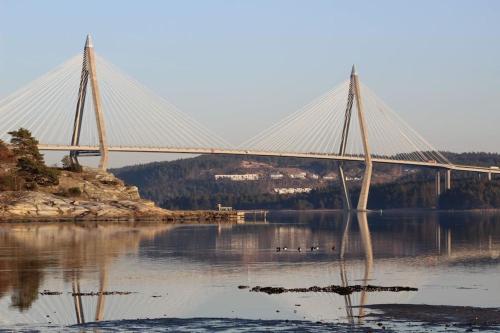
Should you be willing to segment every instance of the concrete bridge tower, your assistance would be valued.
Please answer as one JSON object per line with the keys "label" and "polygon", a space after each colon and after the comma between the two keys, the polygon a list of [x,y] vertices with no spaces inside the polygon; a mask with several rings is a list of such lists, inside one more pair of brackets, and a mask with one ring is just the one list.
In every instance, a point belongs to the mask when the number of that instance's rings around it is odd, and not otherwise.
{"label": "concrete bridge tower", "polygon": [[[357,112],[363,146],[364,154],[365,170],[362,182],[357,208],[358,211],[366,211],[370,185],[372,174],[372,162],[371,153],[368,140],[368,135],[364,113],[363,104],[358,76],[355,66],[353,65],[350,78],[350,83],[342,135],[339,153],[339,156],[344,156],[348,137],[353,105],[355,101]],[[353,209],[350,201],[349,192],[346,182],[342,161],[339,164],[339,176],[342,190],[344,209],[349,210]]]}
{"label": "concrete bridge tower", "polygon": [[[95,54],[92,40],[89,34],[87,37],[84,49],[82,69],[77,103],[75,115],[71,145],[75,147],[79,145],[87,88],[89,79],[91,85],[93,106],[95,111],[95,116],[98,133],[99,143],[99,155],[100,157],[99,168],[106,170],[108,163],[108,148],[105,123],[102,108],[101,96],[97,78]],[[80,154],[91,155],[96,155],[88,152],[74,150],[70,152],[70,157],[74,163],[78,163],[78,157]]]}
{"label": "concrete bridge tower", "polygon": [[372,174],[372,162],[371,153],[368,140],[368,135],[364,113],[363,104],[360,88],[358,76],[354,65],[351,75],[351,79],[354,89],[354,93],[356,100],[356,104],[357,108],[360,131],[362,138],[364,154],[365,170],[362,182],[357,208],[358,211],[366,211],[367,207],[368,197]]}

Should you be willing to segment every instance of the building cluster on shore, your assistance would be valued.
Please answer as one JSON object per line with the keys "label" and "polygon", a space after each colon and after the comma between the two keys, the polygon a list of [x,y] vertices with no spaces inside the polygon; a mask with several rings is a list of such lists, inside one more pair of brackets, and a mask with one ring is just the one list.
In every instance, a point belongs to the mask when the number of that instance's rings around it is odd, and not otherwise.
{"label": "building cluster on shore", "polygon": [[[336,174],[331,173],[322,177],[314,173],[305,173],[307,172],[300,172],[284,174],[278,172],[269,174],[268,177],[264,175],[257,173],[233,174],[215,174],[214,177],[215,180],[220,180],[243,181],[253,181],[265,179],[278,180],[284,179],[286,177],[291,179],[304,180],[308,179],[313,180],[321,180],[319,179],[328,180],[334,180],[337,178]],[[359,180],[357,176],[350,180]]]}

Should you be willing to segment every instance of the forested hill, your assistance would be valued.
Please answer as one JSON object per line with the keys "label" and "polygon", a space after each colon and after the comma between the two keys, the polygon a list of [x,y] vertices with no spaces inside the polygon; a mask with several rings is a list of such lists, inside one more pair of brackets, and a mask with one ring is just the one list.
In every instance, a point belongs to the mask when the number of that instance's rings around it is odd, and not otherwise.
{"label": "forested hill", "polygon": [[[269,181],[270,174],[284,174],[306,172],[323,176],[334,170],[336,165],[333,161],[286,158],[274,158],[258,157],[252,158],[233,156],[202,155],[197,157],[166,162],[158,162],[110,170],[116,175],[128,183],[138,186],[142,195],[165,207],[176,209],[192,209],[213,208],[218,203],[237,206],[246,202],[257,204],[266,196],[271,195],[274,187],[322,186],[320,182],[310,178],[306,180],[286,178],[275,181]],[[256,181],[245,181],[241,182],[226,180],[215,180],[215,174],[259,174],[261,178]]]}
{"label": "forested hill", "polygon": [[495,153],[473,152],[459,153],[445,152],[441,153],[451,162],[455,164],[473,165],[490,167],[491,166],[500,166],[500,154]]}
{"label": "forested hill", "polygon": [[[303,209],[308,208],[340,208],[341,203],[336,176],[337,167],[335,161],[293,158],[253,157],[203,155],[197,157],[166,162],[158,162],[132,166],[111,170],[117,176],[129,184],[138,186],[142,196],[154,201],[165,208],[176,209],[211,209],[218,203],[242,209],[249,208]],[[370,208],[429,208],[438,206],[434,193],[434,174],[431,170],[377,164],[374,169],[373,185],[369,203]],[[488,186],[468,185],[478,183],[471,174],[453,173],[453,183],[459,185],[453,188],[453,196],[448,195],[441,204],[449,208],[465,208],[500,207],[500,197],[497,204],[495,195],[482,196],[489,199],[471,201],[470,197],[476,195],[466,189],[486,189],[490,192],[496,192],[497,181]],[[500,154],[482,153],[455,153],[443,152],[452,163],[488,166],[500,166]],[[352,190],[353,200],[356,200],[359,181],[355,181],[362,175],[363,165],[359,163],[347,163],[347,174],[352,180],[349,184]],[[253,181],[215,180],[216,174],[258,174],[260,179]],[[276,194],[275,188],[311,188],[310,193],[292,194]],[[467,196],[472,203],[462,207],[460,201],[462,196]],[[291,178],[290,174],[307,174],[304,179]],[[273,174],[282,174],[282,179],[270,179]]]}

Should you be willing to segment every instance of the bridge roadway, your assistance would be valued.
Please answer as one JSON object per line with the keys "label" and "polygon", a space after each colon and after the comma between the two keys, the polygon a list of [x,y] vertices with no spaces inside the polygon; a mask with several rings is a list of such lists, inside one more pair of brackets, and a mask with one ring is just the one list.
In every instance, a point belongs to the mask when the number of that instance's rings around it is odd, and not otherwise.
{"label": "bridge roadway", "polygon": [[[325,159],[343,161],[355,161],[364,162],[364,156],[342,156],[331,154],[315,153],[279,152],[237,149],[213,148],[181,148],[139,147],[111,146],[107,148],[109,152],[128,152],[151,153],[169,153],[192,154],[240,155],[241,156],[262,156],[285,157],[307,158],[318,159]],[[487,167],[447,164],[432,162],[423,162],[407,160],[398,160],[376,157],[372,157],[372,162],[376,163],[427,167],[439,169],[474,172],[490,174],[500,174],[500,169],[494,169]],[[60,145],[54,145],[38,144],[39,149],[45,151],[83,151],[99,153],[100,150],[98,146],[82,146]]]}

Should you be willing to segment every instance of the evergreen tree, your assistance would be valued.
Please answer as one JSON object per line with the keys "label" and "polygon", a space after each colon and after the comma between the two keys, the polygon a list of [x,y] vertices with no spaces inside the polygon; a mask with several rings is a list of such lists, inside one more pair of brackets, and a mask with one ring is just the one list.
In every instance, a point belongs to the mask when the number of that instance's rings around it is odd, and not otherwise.
{"label": "evergreen tree", "polygon": [[11,136],[11,143],[13,146],[13,151],[18,159],[27,159],[31,160],[34,164],[44,164],[43,155],[39,152],[38,147],[38,140],[33,137],[30,131],[24,128],[20,128],[19,130],[15,131],[8,132]]}
{"label": "evergreen tree", "polygon": [[81,165],[77,162],[76,163],[70,158],[71,157],[67,155],[63,157],[61,161],[63,169],[70,171],[77,172],[82,172],[83,169]]}
{"label": "evergreen tree", "polygon": [[38,141],[32,136],[30,131],[21,127],[20,130],[8,132],[12,136],[11,143],[13,146],[13,152],[17,160],[18,173],[25,181],[25,189],[32,190],[36,189],[37,185],[58,185],[58,170],[46,166],[42,155],[38,149]]}

